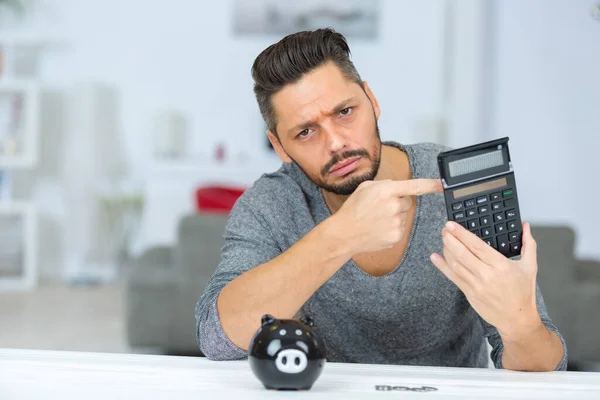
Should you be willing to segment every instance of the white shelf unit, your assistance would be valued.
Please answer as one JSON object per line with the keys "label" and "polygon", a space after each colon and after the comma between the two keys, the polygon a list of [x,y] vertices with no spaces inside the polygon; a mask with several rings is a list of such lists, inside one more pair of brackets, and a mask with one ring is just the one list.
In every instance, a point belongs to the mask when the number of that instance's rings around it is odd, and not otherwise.
{"label": "white shelf unit", "polygon": [[0,263],[4,262],[6,270],[18,263],[18,273],[3,274],[0,264],[0,291],[23,290],[33,290],[37,285],[38,278],[37,241],[37,211],[33,201],[13,199],[11,195],[11,172],[17,169],[33,168],[37,165],[39,154],[39,81],[37,77],[37,68],[40,57],[44,51],[59,47],[65,42],[58,38],[35,32],[0,33],[0,178]]}

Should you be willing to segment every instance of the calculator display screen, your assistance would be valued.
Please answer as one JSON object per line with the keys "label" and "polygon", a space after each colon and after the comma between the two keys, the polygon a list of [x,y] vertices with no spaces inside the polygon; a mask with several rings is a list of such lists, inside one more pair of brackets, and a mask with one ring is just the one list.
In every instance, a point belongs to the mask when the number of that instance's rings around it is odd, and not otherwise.
{"label": "calculator display screen", "polygon": [[448,168],[450,177],[456,177],[500,166],[504,164],[503,150],[496,150],[494,151],[488,152],[470,157],[448,162]]}
{"label": "calculator display screen", "polygon": [[495,180],[489,181],[479,184],[459,189],[453,191],[454,199],[462,198],[462,197],[474,195],[474,194],[491,190],[507,186],[507,178],[501,178]]}

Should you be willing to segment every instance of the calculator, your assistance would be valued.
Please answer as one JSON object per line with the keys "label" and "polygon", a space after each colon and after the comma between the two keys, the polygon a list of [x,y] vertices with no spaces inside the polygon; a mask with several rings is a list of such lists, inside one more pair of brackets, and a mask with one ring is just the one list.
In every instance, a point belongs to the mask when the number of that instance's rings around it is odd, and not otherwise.
{"label": "calculator", "polygon": [[492,247],[510,259],[520,255],[522,243],[522,229],[514,170],[510,158],[508,143],[509,138],[505,137],[479,144],[443,152],[438,155],[438,165],[443,187],[448,219],[458,223],[476,235]]}

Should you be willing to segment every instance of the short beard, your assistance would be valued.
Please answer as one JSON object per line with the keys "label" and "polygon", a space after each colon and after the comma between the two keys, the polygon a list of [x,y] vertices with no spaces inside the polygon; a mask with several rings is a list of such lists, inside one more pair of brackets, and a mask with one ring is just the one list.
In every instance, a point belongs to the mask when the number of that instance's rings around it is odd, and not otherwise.
{"label": "short beard", "polygon": [[320,185],[321,189],[334,194],[344,196],[348,196],[352,194],[358,187],[362,183],[366,181],[374,180],[378,170],[379,166],[379,162],[374,162],[370,171],[359,176],[354,176],[343,182],[339,184],[328,184],[321,182]]}
{"label": "short beard", "polygon": [[335,156],[325,165],[321,171],[321,176],[327,176],[332,167],[339,162],[353,157],[360,156],[372,161],[371,170],[359,176],[352,176],[346,179],[342,182],[338,184],[328,184],[321,180],[318,184],[323,190],[337,195],[348,196],[352,194],[358,187],[362,183],[369,180],[373,180],[377,174],[379,168],[380,160],[379,154],[370,155],[366,149],[361,149],[357,150],[350,150]]}

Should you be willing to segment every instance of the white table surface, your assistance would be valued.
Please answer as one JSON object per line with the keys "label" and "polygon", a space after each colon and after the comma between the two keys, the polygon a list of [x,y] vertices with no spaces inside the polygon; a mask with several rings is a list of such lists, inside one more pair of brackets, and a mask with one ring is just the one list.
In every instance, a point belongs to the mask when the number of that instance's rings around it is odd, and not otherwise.
{"label": "white table surface", "polygon": [[[168,399],[218,399],[223,398],[248,399],[293,398],[329,399],[333,398],[406,399],[441,398],[448,399],[486,398],[503,399],[525,398],[530,399],[600,399],[600,373],[582,372],[523,373],[500,370],[480,369],[419,367],[327,363],[322,374],[310,391],[267,391],[252,373],[246,361],[213,362],[203,358],[166,356],[4,349],[0,349],[0,400],[17,399]],[[409,391],[375,391],[375,385],[403,386],[411,388],[435,387],[439,390],[424,393]]]}

